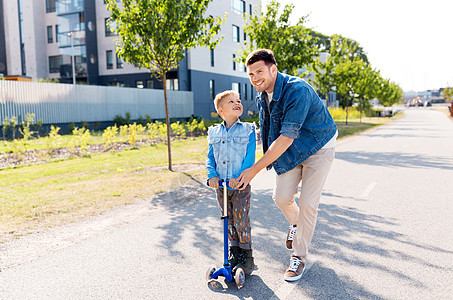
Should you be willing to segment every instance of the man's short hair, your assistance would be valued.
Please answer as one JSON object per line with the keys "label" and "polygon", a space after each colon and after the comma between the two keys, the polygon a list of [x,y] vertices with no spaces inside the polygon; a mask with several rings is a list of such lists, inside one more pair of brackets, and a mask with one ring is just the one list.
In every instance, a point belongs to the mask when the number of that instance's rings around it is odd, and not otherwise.
{"label": "man's short hair", "polygon": [[216,95],[215,100],[214,98],[214,103],[216,111],[218,112],[218,108],[221,102],[226,98],[231,95],[237,95],[239,98],[239,93],[236,92],[232,90],[227,90],[225,91],[220,93]]}
{"label": "man's short hair", "polygon": [[256,62],[260,61],[264,61],[267,65],[272,64],[277,65],[274,55],[272,50],[268,49],[258,49],[253,51],[247,56],[246,61],[246,66],[248,66]]}

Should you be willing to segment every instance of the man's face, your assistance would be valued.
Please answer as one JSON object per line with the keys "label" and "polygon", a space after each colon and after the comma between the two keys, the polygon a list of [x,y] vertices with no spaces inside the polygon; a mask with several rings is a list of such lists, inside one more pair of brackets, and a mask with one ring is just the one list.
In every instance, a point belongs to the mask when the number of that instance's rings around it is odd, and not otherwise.
{"label": "man's face", "polygon": [[263,61],[257,61],[247,67],[248,74],[252,85],[253,85],[259,93],[265,91],[269,93],[273,92],[274,87],[277,76],[277,70],[276,65],[272,64],[268,65]]}

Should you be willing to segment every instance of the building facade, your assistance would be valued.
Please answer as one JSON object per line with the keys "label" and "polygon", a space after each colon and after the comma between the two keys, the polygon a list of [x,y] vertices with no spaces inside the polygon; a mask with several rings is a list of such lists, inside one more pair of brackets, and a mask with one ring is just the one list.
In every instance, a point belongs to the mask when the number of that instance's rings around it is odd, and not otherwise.
{"label": "building facade", "polygon": [[[56,78],[62,83],[73,83],[73,72],[77,83],[84,83],[94,85],[117,86],[158,89],[162,89],[162,83],[152,77],[150,72],[125,63],[116,55],[115,41],[118,37],[108,24],[110,15],[105,0],[0,0],[0,75],[9,76],[28,76],[35,80],[41,78]],[[234,61],[236,53],[247,37],[243,30],[244,21],[243,14],[255,14],[259,8],[261,0],[212,0],[206,14],[214,16],[228,15],[221,27],[222,42],[214,49],[210,49],[201,47],[189,50],[177,69],[168,73],[167,88],[173,90],[192,91],[194,96],[194,115],[208,118],[216,116],[212,101],[217,93],[229,89],[233,89],[239,92],[244,105],[244,114],[250,114],[257,111],[253,100],[257,93],[248,80],[245,66]]]}

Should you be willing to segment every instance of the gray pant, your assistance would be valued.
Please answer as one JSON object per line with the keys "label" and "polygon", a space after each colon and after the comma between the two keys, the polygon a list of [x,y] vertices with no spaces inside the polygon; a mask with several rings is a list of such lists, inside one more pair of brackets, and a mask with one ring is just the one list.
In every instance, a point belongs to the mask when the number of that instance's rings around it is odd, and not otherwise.
{"label": "gray pant", "polygon": [[[251,230],[249,214],[251,194],[251,186],[249,185],[243,190],[227,190],[227,202],[228,224],[228,233],[230,246],[238,246],[243,249],[251,249]],[[217,192],[217,199],[222,213],[223,215],[223,188],[220,188],[216,190]]]}

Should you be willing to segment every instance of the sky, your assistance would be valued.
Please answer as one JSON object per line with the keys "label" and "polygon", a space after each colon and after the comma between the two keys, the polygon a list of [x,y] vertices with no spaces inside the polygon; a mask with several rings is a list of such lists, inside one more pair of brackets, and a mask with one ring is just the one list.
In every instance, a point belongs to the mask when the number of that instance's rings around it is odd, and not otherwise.
{"label": "sky", "polygon": [[[291,3],[295,5],[292,16],[294,21],[301,17],[309,14],[305,26],[327,35],[338,34],[357,41],[367,54],[369,61],[374,68],[381,71],[381,76],[398,84],[405,91],[421,91],[440,88],[453,85],[453,0],[350,0],[277,0],[282,5]],[[270,0],[262,0],[263,6]]]}

